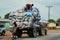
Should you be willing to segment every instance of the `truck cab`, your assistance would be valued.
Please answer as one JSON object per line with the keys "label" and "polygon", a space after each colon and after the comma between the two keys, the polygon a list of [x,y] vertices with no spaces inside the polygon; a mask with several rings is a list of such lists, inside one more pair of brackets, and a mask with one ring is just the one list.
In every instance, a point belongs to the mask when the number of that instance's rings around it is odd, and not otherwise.
{"label": "truck cab", "polygon": [[6,30],[4,26],[5,25],[0,24],[0,34],[3,35],[5,34]]}

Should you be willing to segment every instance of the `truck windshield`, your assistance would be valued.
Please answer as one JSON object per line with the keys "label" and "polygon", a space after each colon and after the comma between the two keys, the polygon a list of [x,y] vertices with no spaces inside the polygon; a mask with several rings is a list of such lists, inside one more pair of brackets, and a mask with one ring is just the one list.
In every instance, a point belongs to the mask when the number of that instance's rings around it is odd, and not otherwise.
{"label": "truck windshield", "polygon": [[5,25],[0,25],[0,28],[3,28],[4,26]]}

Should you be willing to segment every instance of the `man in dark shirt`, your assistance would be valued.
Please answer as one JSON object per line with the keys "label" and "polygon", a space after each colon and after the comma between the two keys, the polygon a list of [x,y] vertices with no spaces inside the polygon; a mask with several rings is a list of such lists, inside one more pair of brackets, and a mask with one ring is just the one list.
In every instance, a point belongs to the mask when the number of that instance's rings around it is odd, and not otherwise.
{"label": "man in dark shirt", "polygon": [[17,27],[16,21],[13,23],[15,28],[16,27]]}
{"label": "man in dark shirt", "polygon": [[14,25],[13,30],[13,34],[12,32],[13,38],[16,38],[16,36],[17,24],[15,20],[13,24]]}

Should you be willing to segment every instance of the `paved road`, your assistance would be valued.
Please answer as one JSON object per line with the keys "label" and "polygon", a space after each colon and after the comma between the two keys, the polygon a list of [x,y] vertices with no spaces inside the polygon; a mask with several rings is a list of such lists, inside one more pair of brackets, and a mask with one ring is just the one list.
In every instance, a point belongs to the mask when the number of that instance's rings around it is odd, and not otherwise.
{"label": "paved road", "polygon": [[49,33],[48,35],[44,36],[39,36],[36,38],[22,38],[19,40],[60,40],[60,33]]}
{"label": "paved road", "polygon": [[[48,33],[48,35],[44,36],[37,36],[37,38],[30,38],[27,36],[17,39],[15,40],[60,40],[60,33]],[[5,38],[4,39],[0,39],[1,40],[10,40],[12,39]]]}
{"label": "paved road", "polygon": [[[27,36],[25,36],[21,38],[15,39],[18,40],[60,40],[60,32],[56,32],[52,33],[48,33],[48,35],[44,36],[37,36],[37,38],[30,38]],[[0,39],[1,40],[11,40],[11,38],[7,39],[9,38],[4,38]]]}

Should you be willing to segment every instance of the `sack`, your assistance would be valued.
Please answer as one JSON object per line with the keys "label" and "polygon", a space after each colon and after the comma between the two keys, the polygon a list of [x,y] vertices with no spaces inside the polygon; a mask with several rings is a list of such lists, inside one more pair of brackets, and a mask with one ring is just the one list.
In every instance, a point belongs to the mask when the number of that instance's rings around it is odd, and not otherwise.
{"label": "sack", "polygon": [[15,33],[17,28],[15,27],[10,27],[9,30],[11,33]]}
{"label": "sack", "polygon": [[13,27],[11,27],[13,26],[9,27],[9,31],[12,32],[13,32]]}

